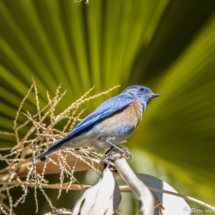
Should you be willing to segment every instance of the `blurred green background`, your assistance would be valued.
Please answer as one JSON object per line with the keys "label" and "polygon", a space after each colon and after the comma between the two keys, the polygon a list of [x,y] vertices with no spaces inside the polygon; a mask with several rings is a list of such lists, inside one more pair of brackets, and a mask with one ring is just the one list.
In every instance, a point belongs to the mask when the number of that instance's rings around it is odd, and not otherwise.
{"label": "blurred green background", "polygon": [[[143,115],[143,119],[138,128],[125,145],[129,148],[134,157],[130,162],[134,170],[156,176],[168,182],[181,193],[189,195],[214,205],[215,185],[215,38],[215,1],[209,0],[137,0],[133,1],[113,0],[89,0],[89,4],[67,0],[0,0],[0,131],[12,131],[14,118],[21,101],[26,94],[32,82],[32,75],[36,81],[39,93],[41,107],[47,103],[46,90],[53,96],[57,87],[61,82],[63,90],[68,90],[57,111],[61,111],[95,85],[94,93],[99,93],[120,83],[121,87],[104,96],[83,105],[82,108],[87,107],[86,115],[107,98],[117,94],[129,85],[141,84],[151,88],[155,92],[164,96],[153,100]],[[75,191],[64,192],[60,200],[56,200],[57,196],[57,190],[48,192],[55,206],[71,208],[82,192]],[[119,210],[123,215],[132,214],[138,214],[137,208],[138,202],[132,194],[125,194]],[[19,206],[15,211],[19,214],[34,214],[35,208],[33,193],[30,193],[26,203]],[[89,173],[77,173],[77,177],[84,183],[96,182],[95,174]],[[23,108],[32,113],[36,112],[35,99],[32,94]],[[11,146],[15,144],[13,137],[0,135],[0,141],[1,147]],[[39,193],[39,215],[50,210],[48,204]],[[20,197],[20,190],[14,190],[13,195]],[[50,180],[57,180],[60,176],[48,176]],[[18,123],[23,123],[26,117],[20,116]]]}

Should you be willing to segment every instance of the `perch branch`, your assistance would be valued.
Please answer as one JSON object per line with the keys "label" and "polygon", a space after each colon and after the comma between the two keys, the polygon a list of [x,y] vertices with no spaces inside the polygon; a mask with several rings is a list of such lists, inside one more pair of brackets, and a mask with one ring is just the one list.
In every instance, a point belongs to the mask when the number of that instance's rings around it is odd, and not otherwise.
{"label": "perch branch", "polygon": [[113,155],[112,152],[109,157],[108,155],[108,160],[114,161],[113,162],[118,172],[121,177],[126,183],[129,187],[137,196],[139,200],[140,214],[143,215],[152,215],[154,211],[154,199],[152,194],[148,187],[139,179],[138,178],[130,167],[125,159],[125,153],[120,151],[115,151]]}

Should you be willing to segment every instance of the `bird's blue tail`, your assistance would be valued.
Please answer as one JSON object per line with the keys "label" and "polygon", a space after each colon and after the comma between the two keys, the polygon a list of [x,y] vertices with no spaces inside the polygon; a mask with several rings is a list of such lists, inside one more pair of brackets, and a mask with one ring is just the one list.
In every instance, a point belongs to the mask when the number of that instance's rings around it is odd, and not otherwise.
{"label": "bird's blue tail", "polygon": [[45,157],[47,157],[45,156],[51,153],[49,149],[45,151],[40,154],[35,158],[37,159],[41,159]]}
{"label": "bird's blue tail", "polygon": [[49,147],[49,149],[43,152],[36,157],[36,159],[42,159],[46,157],[48,155],[60,149],[63,143],[59,142],[58,142],[56,143],[55,143]]}

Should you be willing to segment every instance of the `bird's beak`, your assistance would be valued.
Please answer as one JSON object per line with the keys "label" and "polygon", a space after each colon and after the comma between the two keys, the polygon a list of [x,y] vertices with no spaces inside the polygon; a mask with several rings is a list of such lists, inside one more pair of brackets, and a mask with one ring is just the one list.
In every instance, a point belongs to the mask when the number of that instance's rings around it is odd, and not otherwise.
{"label": "bird's beak", "polygon": [[158,94],[153,94],[152,97],[154,98],[155,97],[159,97],[163,95]]}

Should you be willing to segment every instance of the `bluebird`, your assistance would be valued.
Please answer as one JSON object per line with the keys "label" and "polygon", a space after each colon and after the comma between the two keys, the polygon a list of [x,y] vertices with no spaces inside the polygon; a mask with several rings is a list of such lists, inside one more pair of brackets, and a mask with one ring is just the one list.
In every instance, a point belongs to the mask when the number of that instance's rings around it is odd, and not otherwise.
{"label": "bluebird", "polygon": [[120,149],[117,145],[121,143],[127,139],[134,131],[138,125],[147,106],[152,99],[162,95],[155,94],[148,88],[144,86],[139,85],[135,85],[127,88],[120,94],[116,96],[109,99],[103,103],[95,110],[89,115],[80,122],[74,129],[74,130],[62,139],[57,142],[53,144],[45,151],[36,157],[42,160],[48,155],[60,149],[67,148],[71,148],[90,147],[97,151],[104,148],[110,147]]}

